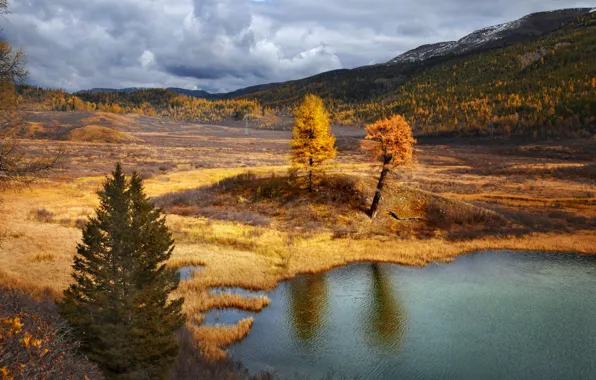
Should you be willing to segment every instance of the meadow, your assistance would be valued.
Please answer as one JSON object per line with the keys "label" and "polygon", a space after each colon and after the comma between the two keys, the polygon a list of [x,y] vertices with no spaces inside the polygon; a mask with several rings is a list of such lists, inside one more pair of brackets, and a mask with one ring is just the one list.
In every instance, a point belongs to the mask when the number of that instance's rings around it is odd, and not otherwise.
{"label": "meadow", "polygon": [[[26,115],[28,122],[21,132],[21,147],[32,157],[65,152],[59,169],[32,184],[9,187],[1,193],[0,216],[0,282],[58,298],[69,282],[72,261],[84,222],[98,203],[96,192],[115,163],[120,160],[127,171],[137,170],[143,176],[147,193],[167,214],[167,221],[177,243],[169,266],[176,268],[195,266],[202,268],[180,285],[177,294],[186,298],[187,332],[207,359],[226,358],[225,347],[247,335],[253,322],[250,318],[229,326],[209,326],[202,323],[205,313],[212,309],[235,308],[258,312],[270,303],[265,296],[247,297],[228,292],[213,292],[212,288],[237,287],[253,290],[268,290],[298,274],[320,272],[352,262],[371,261],[423,266],[477,250],[502,249],[573,252],[596,254],[596,155],[593,151],[594,139],[543,142],[530,140],[423,138],[416,147],[416,165],[392,174],[377,218],[371,221],[364,212],[372,197],[379,167],[359,152],[359,142],[364,134],[360,128],[334,127],[339,155],[326,169],[324,180],[312,194],[299,187],[300,182],[288,176],[289,131],[251,128],[246,135],[243,122],[226,122],[219,126],[187,123],[144,116],[78,112],[37,112]],[[390,212],[402,218],[419,218],[411,221],[395,219]]]}

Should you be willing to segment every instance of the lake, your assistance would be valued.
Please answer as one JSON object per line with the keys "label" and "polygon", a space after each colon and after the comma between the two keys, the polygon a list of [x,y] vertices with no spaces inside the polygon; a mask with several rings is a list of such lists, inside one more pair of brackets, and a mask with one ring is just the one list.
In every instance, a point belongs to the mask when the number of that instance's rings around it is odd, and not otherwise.
{"label": "lake", "polygon": [[230,310],[209,313],[207,323],[234,323],[249,315],[254,315],[254,325],[249,336],[229,349],[232,359],[240,361],[253,373],[263,370],[274,371],[287,379],[301,374],[312,378],[389,379],[596,379],[596,257],[571,254],[528,253],[501,251],[492,251],[460,256],[453,263],[433,265],[422,268],[385,264],[354,264],[316,275],[304,275],[280,284],[274,291],[268,293],[272,304],[259,314]]}

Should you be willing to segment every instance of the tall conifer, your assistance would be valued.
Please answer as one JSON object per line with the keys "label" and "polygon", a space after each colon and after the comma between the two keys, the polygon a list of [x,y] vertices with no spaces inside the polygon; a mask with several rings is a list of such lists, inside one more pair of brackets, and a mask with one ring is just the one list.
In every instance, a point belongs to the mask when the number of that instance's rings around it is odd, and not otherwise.
{"label": "tall conifer", "polygon": [[174,270],[166,268],[165,263],[171,255],[173,248],[173,240],[159,211],[150,204],[144,193],[141,178],[135,173],[128,181],[123,173],[121,165],[117,165],[111,176],[105,181],[103,190],[99,192],[100,204],[96,211],[96,216],[90,218],[83,232],[83,241],[78,245],[73,266],[73,284],[65,291],[63,300],[60,305],[61,313],[71,324],[89,358],[98,363],[109,377],[125,379],[162,378],[176,355],[178,349],[173,333],[184,321],[181,310],[183,299],[169,300],[169,294],[178,287],[179,280]]}

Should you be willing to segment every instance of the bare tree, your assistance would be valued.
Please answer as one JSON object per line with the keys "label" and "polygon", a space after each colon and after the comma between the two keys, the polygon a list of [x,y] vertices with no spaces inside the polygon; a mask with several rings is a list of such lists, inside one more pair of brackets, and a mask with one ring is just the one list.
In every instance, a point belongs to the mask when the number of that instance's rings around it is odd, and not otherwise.
{"label": "bare tree", "polygon": [[[33,178],[41,173],[49,170],[54,167],[62,154],[49,158],[32,159],[26,156],[19,147],[15,132],[23,123],[19,110],[19,106],[16,91],[16,85],[27,79],[28,73],[26,66],[27,62],[22,47],[15,51],[8,41],[0,40],[0,186],[11,180],[25,180]],[[0,0],[0,18],[8,13],[7,0]]]}
{"label": "bare tree", "polygon": [[4,16],[4,15],[8,14],[8,0],[0,0],[0,16]]}
{"label": "bare tree", "polygon": [[61,151],[56,155],[49,158],[42,158],[32,159],[26,156],[19,147],[18,140],[10,136],[6,137],[0,137],[0,187],[10,181],[18,180],[21,181],[29,181],[41,174],[54,168],[62,156]]}

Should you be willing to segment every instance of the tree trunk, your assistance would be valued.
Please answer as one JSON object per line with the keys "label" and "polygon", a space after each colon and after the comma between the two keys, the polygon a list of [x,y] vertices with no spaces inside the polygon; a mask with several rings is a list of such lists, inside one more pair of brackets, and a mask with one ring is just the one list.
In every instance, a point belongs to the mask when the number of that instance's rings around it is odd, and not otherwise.
{"label": "tree trunk", "polygon": [[313,160],[311,157],[309,160],[309,192],[312,192],[313,190]]}
{"label": "tree trunk", "polygon": [[386,164],[384,164],[381,173],[377,186],[375,194],[370,208],[368,212],[369,217],[373,220],[376,216],[378,211],[378,206],[381,199],[381,195],[384,185],[385,178],[389,171],[389,169]]}

